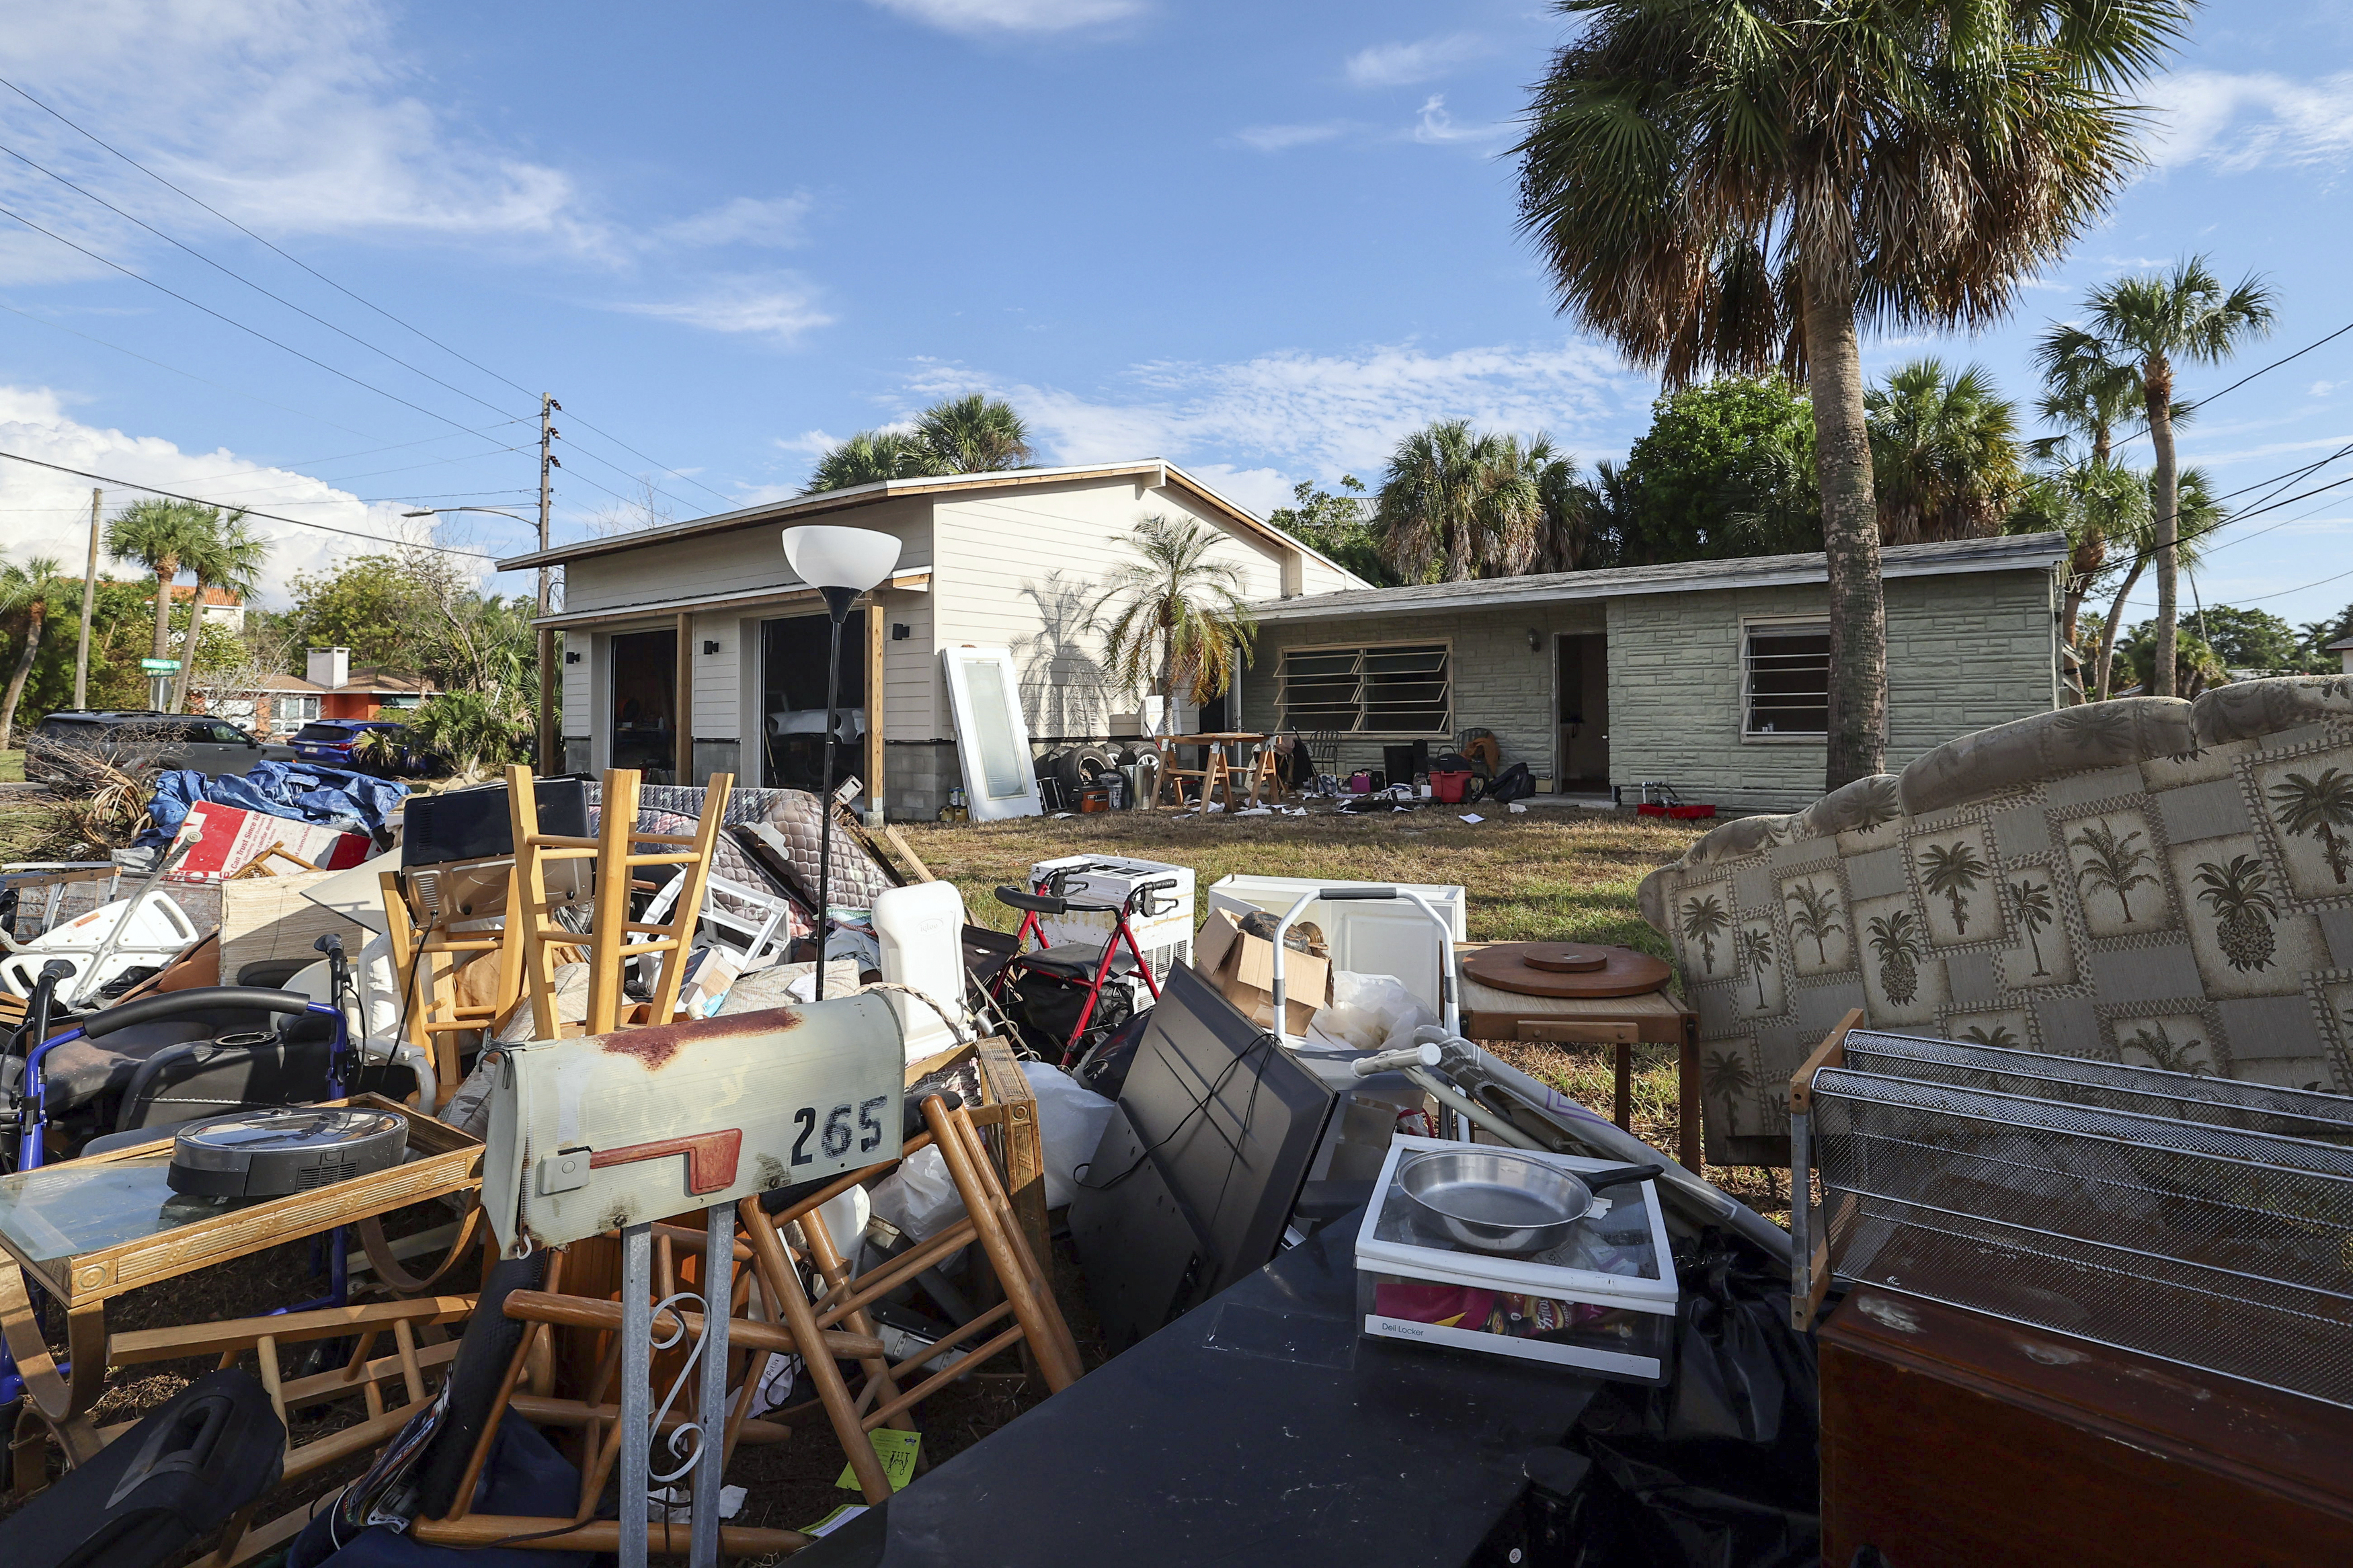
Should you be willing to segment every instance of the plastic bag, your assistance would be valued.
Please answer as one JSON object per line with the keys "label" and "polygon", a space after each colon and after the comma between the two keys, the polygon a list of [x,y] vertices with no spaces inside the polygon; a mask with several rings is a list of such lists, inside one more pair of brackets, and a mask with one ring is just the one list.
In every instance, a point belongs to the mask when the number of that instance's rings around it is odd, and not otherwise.
{"label": "plastic bag", "polygon": [[1114,1107],[1114,1102],[1081,1086],[1068,1072],[1045,1062],[1025,1061],[1020,1064],[1037,1102],[1047,1206],[1050,1209],[1068,1205],[1075,1194],[1074,1168],[1090,1161]]}
{"label": "plastic bag", "polygon": [[1331,977],[1333,1001],[1316,1013],[1310,1027],[1360,1052],[1401,1047],[1412,1045],[1414,1029],[1439,1022],[1395,976],[1335,971]]}
{"label": "plastic bag", "polygon": [[928,1146],[903,1161],[900,1167],[871,1188],[872,1213],[919,1242],[963,1218],[965,1209],[937,1146]]}
{"label": "plastic bag", "polygon": [[1610,1384],[1593,1401],[1571,1435],[1568,1447],[1593,1460],[1593,1471],[1575,1500],[1576,1568],[1616,1568],[1620,1564],[1810,1568],[1820,1560],[1818,1474],[1819,1411],[1814,1342],[1788,1328],[1788,1286],[1744,1244],[1712,1227],[1675,1250],[1683,1296],[1678,1310],[1676,1371],[1670,1384],[1653,1390]]}

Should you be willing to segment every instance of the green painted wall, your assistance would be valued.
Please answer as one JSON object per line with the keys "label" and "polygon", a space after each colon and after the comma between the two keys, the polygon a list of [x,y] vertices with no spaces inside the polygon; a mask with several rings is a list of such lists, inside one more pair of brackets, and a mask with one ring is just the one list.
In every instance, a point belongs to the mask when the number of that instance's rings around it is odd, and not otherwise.
{"label": "green painted wall", "polygon": [[[1276,723],[1276,673],[1284,647],[1446,640],[1453,647],[1454,724],[1494,731],[1507,763],[1525,760],[1541,778],[1555,770],[1553,638],[1556,633],[1608,633],[1610,773],[1618,785],[1663,778],[1686,799],[1755,809],[1797,809],[1821,794],[1823,750],[1820,741],[1757,741],[1741,736],[1741,629],[1746,618],[1826,615],[1826,593],[1812,585],[1647,595],[1483,612],[1354,616],[1345,621],[1266,624],[1243,689],[1246,728],[1269,729]],[[2042,570],[1895,578],[1887,583],[1890,703],[1889,770],[1959,734],[2049,710],[2056,703],[2054,577]],[[1409,737],[1366,735],[1342,742],[1342,769],[1379,766],[1382,742]]]}

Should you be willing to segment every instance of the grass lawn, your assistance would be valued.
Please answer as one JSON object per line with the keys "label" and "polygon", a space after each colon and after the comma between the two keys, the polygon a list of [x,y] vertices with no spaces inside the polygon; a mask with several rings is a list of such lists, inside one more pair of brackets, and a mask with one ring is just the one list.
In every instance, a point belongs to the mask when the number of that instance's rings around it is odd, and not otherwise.
{"label": "grass lawn", "polygon": [[25,780],[24,767],[25,752],[20,749],[0,750],[0,783],[19,782]]}
{"label": "grass lawn", "polygon": [[[1463,885],[1469,936],[1472,941],[1577,940],[1620,944],[1669,958],[1666,941],[1641,921],[1634,891],[1643,874],[1678,857],[1700,833],[1690,826],[1609,814],[1537,807],[1465,826],[1452,811],[1358,816],[1206,818],[1137,812],[981,824],[907,824],[901,830],[936,876],[956,883],[975,922],[1010,931],[1018,918],[992,896],[1000,884],[1026,885],[1028,867],[1039,860],[1090,852],[1155,859],[1192,868],[1199,889],[1230,873]],[[1605,1048],[1516,1044],[1502,1047],[1508,1060],[1608,1115],[1611,1108],[1613,1066]],[[1672,1152],[1681,1098],[1671,1047],[1638,1047],[1630,1120],[1637,1134]],[[1759,1171],[1717,1169],[1710,1177],[1767,1213],[1785,1208],[1785,1184]],[[1206,897],[1197,897],[1197,913],[1206,915]]]}

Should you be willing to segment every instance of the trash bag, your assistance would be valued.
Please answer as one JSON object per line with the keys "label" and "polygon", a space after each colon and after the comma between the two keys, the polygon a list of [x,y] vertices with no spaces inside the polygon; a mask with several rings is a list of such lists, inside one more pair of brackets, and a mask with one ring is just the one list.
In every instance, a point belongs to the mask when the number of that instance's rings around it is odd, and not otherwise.
{"label": "trash bag", "polygon": [[1036,1101],[1048,1208],[1066,1207],[1074,1194],[1074,1168],[1089,1162],[1114,1108],[1113,1101],[1086,1088],[1061,1068],[1043,1062],[1025,1061],[1019,1064]]}
{"label": "trash bag", "polygon": [[1788,1286],[1752,1250],[1713,1226],[1676,1247],[1675,1261],[1684,1293],[1678,1311],[1676,1367],[1662,1388],[1607,1384],[1570,1435],[1568,1447],[1593,1460],[1593,1471],[1576,1499],[1574,1568],[1786,1568],[1820,1562],[1818,1470],[1819,1411],[1815,1342],[1789,1329]]}
{"label": "trash bag", "polygon": [[871,1212],[916,1241],[923,1240],[964,1218],[965,1208],[938,1147],[930,1145],[902,1161],[898,1168],[871,1188]]}
{"label": "trash bag", "polygon": [[1522,762],[1513,763],[1499,773],[1484,790],[1484,798],[1489,801],[1504,804],[1526,798],[1535,793],[1535,780],[1527,763]]}

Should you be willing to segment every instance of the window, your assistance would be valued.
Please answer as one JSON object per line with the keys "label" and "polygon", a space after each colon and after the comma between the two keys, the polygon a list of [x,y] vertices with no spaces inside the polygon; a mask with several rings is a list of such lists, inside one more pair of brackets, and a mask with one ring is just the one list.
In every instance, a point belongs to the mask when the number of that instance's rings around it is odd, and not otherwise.
{"label": "window", "polygon": [[1744,685],[1744,735],[1752,738],[1814,738],[1827,735],[1830,638],[1827,623],[1755,623],[1745,627]]}
{"label": "window", "polygon": [[277,698],[276,717],[282,721],[308,721],[317,720],[320,712],[320,699],[316,696],[292,695]]}
{"label": "window", "polygon": [[1282,657],[1279,679],[1282,728],[1346,732],[1444,735],[1451,732],[1450,649],[1445,644],[1377,646],[1356,648],[1286,649]]}

